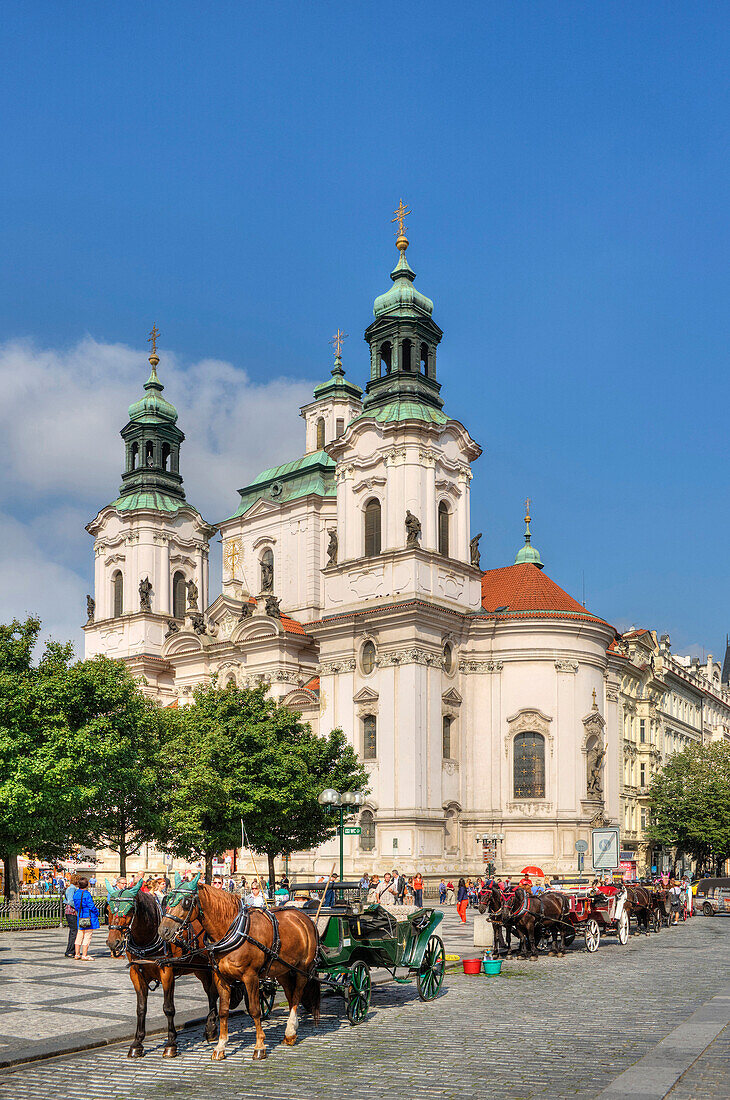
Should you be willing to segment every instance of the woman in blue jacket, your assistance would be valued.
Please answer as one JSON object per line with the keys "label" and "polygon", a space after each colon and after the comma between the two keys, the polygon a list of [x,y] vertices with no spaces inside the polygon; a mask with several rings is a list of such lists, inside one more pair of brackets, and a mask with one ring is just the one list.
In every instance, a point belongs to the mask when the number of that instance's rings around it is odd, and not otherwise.
{"label": "woman in blue jacket", "polygon": [[99,928],[99,912],[88,889],[88,878],[80,877],[74,895],[73,906],[77,913],[78,927],[75,942],[75,953],[74,957],[76,960],[89,961],[88,950],[93,930]]}

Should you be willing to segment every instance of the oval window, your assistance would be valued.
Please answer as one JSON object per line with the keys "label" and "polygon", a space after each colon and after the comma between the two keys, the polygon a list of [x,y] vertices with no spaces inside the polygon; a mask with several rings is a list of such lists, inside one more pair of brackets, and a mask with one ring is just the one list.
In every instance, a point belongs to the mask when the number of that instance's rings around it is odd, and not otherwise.
{"label": "oval window", "polygon": [[448,674],[453,670],[453,651],[450,644],[446,643],[443,648],[443,665],[444,669]]}
{"label": "oval window", "polygon": [[363,673],[368,674],[372,673],[375,667],[376,652],[374,643],[368,640],[363,645],[361,653],[361,664]]}

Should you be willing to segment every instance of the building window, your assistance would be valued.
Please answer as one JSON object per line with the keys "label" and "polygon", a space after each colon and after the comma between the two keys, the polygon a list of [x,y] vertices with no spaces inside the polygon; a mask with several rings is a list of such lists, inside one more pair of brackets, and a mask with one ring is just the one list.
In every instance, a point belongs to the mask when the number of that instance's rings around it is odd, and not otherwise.
{"label": "building window", "polygon": [[360,848],[364,851],[373,851],[375,847],[375,823],[374,814],[369,810],[363,810],[360,816],[360,826],[361,830],[360,839]]}
{"label": "building window", "polygon": [[318,451],[324,449],[325,443],[325,422],[323,418],[318,418],[316,426],[316,447]]}
{"label": "building window", "polygon": [[344,418],[337,418],[336,423],[336,436],[338,437],[342,435],[344,431]]}
{"label": "building window", "polygon": [[438,507],[438,553],[447,557],[449,556],[449,514],[447,505],[442,501]]}
{"label": "building window", "polygon": [[377,499],[372,499],[365,504],[364,515],[364,536],[365,548],[364,552],[366,557],[374,557],[381,553],[381,505]]}
{"label": "building window", "polygon": [[445,643],[443,649],[443,665],[445,673],[451,673],[453,666],[453,651],[452,647],[449,643]]}
{"label": "building window", "polygon": [[538,733],[527,732],[516,735],[513,745],[514,771],[514,798],[545,798],[545,739]]}
{"label": "building window", "polygon": [[380,373],[382,377],[383,371],[383,367],[385,375],[390,374],[392,367],[392,346],[390,342],[386,341],[380,348],[380,364],[381,368]]}
{"label": "building window", "polygon": [[164,443],[162,447],[162,466],[165,471],[168,471],[170,468],[170,461],[171,449],[170,444]]}
{"label": "building window", "polygon": [[401,370],[410,372],[412,368],[412,347],[410,339],[406,339],[402,342],[401,349]]}
{"label": "building window", "polygon": [[640,822],[641,820],[641,828],[642,830],[646,829],[647,825],[647,812],[646,808],[642,808],[641,811]]}
{"label": "building window", "polygon": [[261,593],[268,593],[274,591],[274,557],[273,552],[269,547],[263,551],[260,561],[261,581]]}
{"label": "building window", "polygon": [[376,653],[375,645],[372,641],[368,640],[363,645],[361,653],[361,664],[362,672],[367,675],[373,672],[375,667]]}
{"label": "building window", "polygon": [[363,718],[363,755],[364,759],[376,759],[377,755],[377,726],[376,717],[372,715],[368,715]]}
{"label": "building window", "polygon": [[139,453],[139,446],[137,442],[134,442],[131,447],[131,452],[130,470],[134,470],[138,467]]}
{"label": "building window", "polygon": [[153,443],[148,441],[146,444],[145,461],[146,466],[150,467],[154,466],[154,450]]}
{"label": "building window", "polygon": [[427,376],[429,372],[428,367],[428,346],[423,342],[420,347],[420,363],[423,374]]}
{"label": "building window", "polygon": [[185,615],[186,593],[186,584],[184,574],[178,571],[173,575],[173,617],[177,619],[184,619]]}
{"label": "building window", "polygon": [[451,733],[453,718],[448,715],[444,715],[442,721],[442,755],[444,759],[452,759],[452,748]]}
{"label": "building window", "polygon": [[640,785],[643,787],[646,783],[646,767],[645,763],[640,763]]}
{"label": "building window", "polygon": [[646,739],[645,723],[645,719],[641,718],[639,723],[640,729],[640,743],[645,743]]}
{"label": "building window", "polygon": [[117,571],[112,575],[113,617],[119,617],[123,615],[123,577],[121,571]]}

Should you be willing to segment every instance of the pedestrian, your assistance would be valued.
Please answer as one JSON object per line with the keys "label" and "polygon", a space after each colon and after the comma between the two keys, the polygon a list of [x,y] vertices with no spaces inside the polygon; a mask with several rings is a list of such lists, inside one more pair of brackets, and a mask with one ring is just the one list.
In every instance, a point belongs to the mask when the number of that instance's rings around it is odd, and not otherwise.
{"label": "pedestrian", "polygon": [[679,921],[682,893],[682,887],[673,879],[669,891],[669,897],[671,906],[672,920],[672,924],[676,925]]}
{"label": "pedestrian", "polygon": [[446,903],[450,905],[455,903],[455,888],[452,880],[447,881],[447,896]]}
{"label": "pedestrian", "polygon": [[75,877],[71,875],[64,894],[64,915],[69,930],[67,946],[64,957],[71,958],[75,957],[75,942],[77,931],[77,924],[78,916],[74,904],[74,894],[76,890],[76,882]]}
{"label": "pedestrian", "polygon": [[442,878],[439,884],[439,903],[444,904],[446,900],[447,889],[445,880]]}
{"label": "pedestrian", "polygon": [[466,913],[468,905],[468,893],[465,880],[463,877],[459,879],[457,898],[457,911],[462,923],[466,923]]}
{"label": "pedestrian", "polygon": [[414,896],[414,904],[420,909],[423,905],[423,895],[424,883],[422,875],[419,870],[416,874],[413,880]]}
{"label": "pedestrian", "polygon": [[386,872],[382,883],[379,884],[376,890],[377,898],[380,905],[388,907],[394,906],[396,902],[395,892],[396,888],[390,873]]}
{"label": "pedestrian", "polygon": [[245,905],[250,908],[265,908],[265,900],[258,881],[255,877],[251,884],[251,891],[245,901]]}
{"label": "pedestrian", "polygon": [[222,890],[223,886],[223,880],[221,876],[217,875],[212,877],[212,887]]}
{"label": "pedestrian", "polygon": [[88,889],[89,883],[87,877],[80,877],[73,898],[73,905],[78,917],[78,924],[75,942],[74,960],[89,961],[88,951],[93,930],[99,929],[99,912]]}

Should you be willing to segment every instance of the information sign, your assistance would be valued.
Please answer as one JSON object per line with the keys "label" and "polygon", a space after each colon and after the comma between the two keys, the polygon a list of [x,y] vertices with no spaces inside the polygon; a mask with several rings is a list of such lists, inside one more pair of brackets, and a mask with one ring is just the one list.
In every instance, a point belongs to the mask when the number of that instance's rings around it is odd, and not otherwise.
{"label": "information sign", "polygon": [[576,852],[584,853],[588,850],[589,844],[584,840],[580,839],[575,842],[575,848]]}
{"label": "information sign", "polygon": [[618,826],[592,829],[592,862],[594,871],[614,870],[619,867],[620,844]]}
{"label": "information sign", "polygon": [[361,835],[361,827],[357,826],[345,826],[343,830],[344,835],[348,835],[357,836]]}

